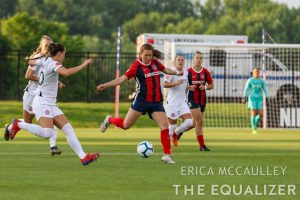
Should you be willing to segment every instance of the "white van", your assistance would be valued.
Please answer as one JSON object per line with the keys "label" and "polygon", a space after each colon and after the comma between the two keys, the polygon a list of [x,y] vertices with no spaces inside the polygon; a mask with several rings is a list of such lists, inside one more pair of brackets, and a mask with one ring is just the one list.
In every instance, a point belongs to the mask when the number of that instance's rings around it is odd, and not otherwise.
{"label": "white van", "polygon": [[139,47],[143,44],[147,43],[151,44],[158,50],[162,52],[164,51],[164,46],[166,42],[173,43],[214,43],[218,44],[222,43],[231,44],[244,44],[248,43],[248,36],[244,35],[207,35],[185,34],[167,34],[149,33],[146,33],[139,35],[136,40],[137,48],[137,52],[139,51]]}
{"label": "white van", "polygon": [[292,70],[283,64],[278,58],[279,57],[288,56],[289,52],[297,52],[299,56],[300,49],[300,45],[286,45],[238,44],[225,44],[203,43],[178,43],[172,42],[170,43],[165,43],[164,57],[164,61],[166,65],[170,64],[176,54],[181,54],[185,56],[187,68],[193,65],[192,64],[193,54],[197,51],[202,52],[204,57],[203,66],[207,68],[211,73],[214,79],[215,89],[208,92],[208,96],[229,98],[236,97],[243,97],[243,90],[246,82],[249,77],[252,70],[255,67],[262,69],[261,75],[265,77],[268,90],[270,97],[275,97],[290,104],[296,101],[299,102],[300,74],[299,70]]}

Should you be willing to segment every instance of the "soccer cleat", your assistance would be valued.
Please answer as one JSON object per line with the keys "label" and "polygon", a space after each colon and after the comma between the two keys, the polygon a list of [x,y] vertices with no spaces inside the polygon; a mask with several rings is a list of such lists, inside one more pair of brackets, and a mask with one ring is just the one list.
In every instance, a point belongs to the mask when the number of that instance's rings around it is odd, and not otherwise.
{"label": "soccer cleat", "polygon": [[56,146],[52,146],[54,147],[50,147],[50,154],[51,156],[58,155],[59,155],[63,152]]}
{"label": "soccer cleat", "polygon": [[100,154],[98,151],[97,153],[91,154],[90,153],[86,154],[85,158],[81,159],[80,160],[82,164],[83,165],[87,165],[92,162],[96,161],[100,155]]}
{"label": "soccer cleat", "polygon": [[181,134],[180,132],[177,136],[177,137],[178,142],[183,134],[183,131]]}
{"label": "soccer cleat", "polygon": [[253,136],[254,135],[257,134],[257,130],[255,129],[253,130],[252,131]]}
{"label": "soccer cleat", "polygon": [[205,145],[201,147],[200,146],[200,151],[210,151],[210,149],[208,149]]}
{"label": "soccer cleat", "polygon": [[174,146],[177,147],[179,144],[177,137],[178,137],[175,132],[174,132],[172,136]]}
{"label": "soccer cleat", "polygon": [[4,138],[7,142],[9,139],[9,129],[8,131],[9,124],[6,124],[5,127]]}
{"label": "soccer cleat", "polygon": [[172,160],[171,155],[167,154],[164,154],[162,158],[161,157],[161,161],[162,161],[167,164],[175,164],[175,161]]}
{"label": "soccer cleat", "polygon": [[109,114],[108,117],[107,115],[102,123],[101,122],[100,129],[103,134],[104,133],[110,124],[109,122],[109,118],[111,117]]}
{"label": "soccer cleat", "polygon": [[12,127],[9,133],[9,137],[12,141],[13,140],[15,136],[20,129],[20,126],[19,128],[18,123],[21,121],[17,119],[14,119],[13,124],[12,122]]}

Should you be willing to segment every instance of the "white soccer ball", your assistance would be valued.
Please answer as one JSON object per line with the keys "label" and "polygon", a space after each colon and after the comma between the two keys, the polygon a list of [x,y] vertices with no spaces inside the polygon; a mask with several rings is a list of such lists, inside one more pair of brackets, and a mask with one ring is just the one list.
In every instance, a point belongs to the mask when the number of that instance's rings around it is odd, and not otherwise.
{"label": "white soccer ball", "polygon": [[137,151],[138,155],[139,155],[144,158],[146,158],[153,154],[154,153],[154,149],[152,144],[150,142],[146,141],[144,141],[140,142],[137,146]]}

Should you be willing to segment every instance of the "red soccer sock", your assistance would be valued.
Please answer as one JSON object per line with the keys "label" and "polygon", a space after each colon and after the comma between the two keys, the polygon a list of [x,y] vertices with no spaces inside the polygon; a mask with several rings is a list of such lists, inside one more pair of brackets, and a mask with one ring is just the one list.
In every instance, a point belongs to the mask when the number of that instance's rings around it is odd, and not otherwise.
{"label": "red soccer sock", "polygon": [[164,154],[170,154],[171,152],[171,145],[169,133],[169,129],[165,129],[161,131],[161,143],[163,148]]}
{"label": "red soccer sock", "polygon": [[200,146],[200,147],[204,147],[205,146],[204,141],[204,136],[202,135],[197,135],[197,139]]}
{"label": "red soccer sock", "polygon": [[123,123],[124,119],[122,118],[116,118],[110,117],[109,119],[109,123],[114,125],[122,129],[124,129],[124,124]]}

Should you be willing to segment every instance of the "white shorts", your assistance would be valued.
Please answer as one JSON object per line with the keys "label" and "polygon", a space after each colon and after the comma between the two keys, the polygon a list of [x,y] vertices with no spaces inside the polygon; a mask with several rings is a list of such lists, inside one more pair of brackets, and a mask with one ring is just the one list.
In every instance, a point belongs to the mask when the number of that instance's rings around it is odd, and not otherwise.
{"label": "white shorts", "polygon": [[167,103],[165,107],[165,109],[167,117],[174,120],[179,118],[181,116],[185,114],[191,113],[191,112],[187,104],[188,103],[184,103],[178,106],[173,106]]}
{"label": "white shorts", "polygon": [[55,118],[56,116],[64,114],[57,105],[52,105],[42,104],[41,101],[42,97],[36,95],[33,101],[33,111],[36,117],[37,121],[42,117],[51,118]]}
{"label": "white shorts", "polygon": [[33,112],[32,103],[33,105],[33,100],[35,96],[30,94],[28,93],[30,92],[25,91],[23,97],[23,110],[24,110],[31,114],[35,114]]}

